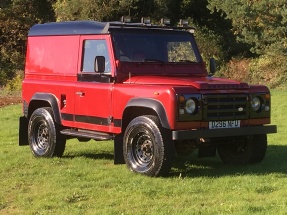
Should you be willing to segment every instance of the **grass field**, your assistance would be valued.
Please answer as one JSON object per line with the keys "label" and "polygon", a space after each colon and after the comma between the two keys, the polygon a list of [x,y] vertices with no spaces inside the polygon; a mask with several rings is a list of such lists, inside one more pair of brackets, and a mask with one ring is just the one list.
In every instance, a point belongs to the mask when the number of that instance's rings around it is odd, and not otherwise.
{"label": "grass field", "polygon": [[268,136],[269,144],[266,157],[261,164],[238,167],[223,165],[219,158],[200,159],[195,156],[177,158],[176,162],[169,177],[165,178],[151,178],[135,174],[128,171],[125,165],[113,165],[113,142],[98,142],[92,141],[80,144],[77,140],[69,140],[63,158],[43,159],[37,159],[33,157],[28,146],[24,147],[18,146],[18,118],[21,114],[21,105],[8,106],[0,109],[0,214],[114,214],[265,214],[287,214],[287,140],[286,136],[287,128],[287,100],[287,90],[272,91],[272,124],[278,124],[278,133]]}

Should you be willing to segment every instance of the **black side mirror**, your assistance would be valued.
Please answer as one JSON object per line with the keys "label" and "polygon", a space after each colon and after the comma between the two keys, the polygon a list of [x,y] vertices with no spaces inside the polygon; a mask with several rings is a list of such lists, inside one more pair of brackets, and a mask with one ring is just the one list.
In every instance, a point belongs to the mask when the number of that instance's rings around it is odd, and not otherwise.
{"label": "black side mirror", "polygon": [[94,67],[94,71],[99,73],[103,73],[105,70],[105,57],[103,56],[96,56],[95,58]]}
{"label": "black side mirror", "polygon": [[214,58],[210,58],[209,67],[210,65],[210,74],[213,75],[216,71],[216,63]]}

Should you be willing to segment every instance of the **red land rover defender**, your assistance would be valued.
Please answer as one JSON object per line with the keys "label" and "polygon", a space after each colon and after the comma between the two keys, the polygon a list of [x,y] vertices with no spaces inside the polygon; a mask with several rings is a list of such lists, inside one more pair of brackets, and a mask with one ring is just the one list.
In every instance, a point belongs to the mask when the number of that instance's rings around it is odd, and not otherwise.
{"label": "red land rover defender", "polygon": [[[224,163],[231,164],[245,164],[261,162],[265,155],[267,144],[266,134],[276,132],[276,125],[270,125],[270,111],[271,107],[270,92],[266,86],[248,84],[209,76],[195,41],[192,28],[184,27],[171,27],[164,25],[152,25],[144,21],[140,23],[77,21],[37,24],[29,30],[24,80],[22,91],[24,116],[20,117],[19,145],[29,145],[33,154],[37,157],[50,157],[63,155],[67,138],[76,138],[80,141],[95,140],[114,140],[114,160],[116,164],[125,163],[129,169],[135,172],[151,176],[162,176],[170,171],[175,154],[186,154],[198,148],[199,157],[215,156],[216,150]],[[214,72],[214,61],[211,59],[211,73]]]}

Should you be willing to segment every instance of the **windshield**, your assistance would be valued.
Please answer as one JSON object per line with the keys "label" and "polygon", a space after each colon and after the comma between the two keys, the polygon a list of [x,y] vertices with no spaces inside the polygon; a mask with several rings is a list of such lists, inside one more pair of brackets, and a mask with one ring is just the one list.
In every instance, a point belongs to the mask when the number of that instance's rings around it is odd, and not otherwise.
{"label": "windshield", "polygon": [[197,63],[201,62],[201,58],[198,51],[193,35],[189,33],[184,31],[162,30],[133,29],[132,29],[121,29],[112,32],[112,36],[114,44],[115,50],[115,54],[117,59],[123,62],[151,62],[174,63]]}

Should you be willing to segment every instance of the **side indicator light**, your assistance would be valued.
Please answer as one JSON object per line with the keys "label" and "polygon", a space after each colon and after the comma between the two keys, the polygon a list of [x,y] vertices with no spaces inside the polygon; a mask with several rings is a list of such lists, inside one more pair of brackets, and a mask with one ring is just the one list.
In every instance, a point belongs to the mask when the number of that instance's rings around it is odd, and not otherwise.
{"label": "side indicator light", "polygon": [[269,100],[270,98],[270,94],[265,94],[265,99]]}
{"label": "side indicator light", "polygon": [[185,97],[181,95],[179,97],[179,102],[182,103],[185,101]]}

